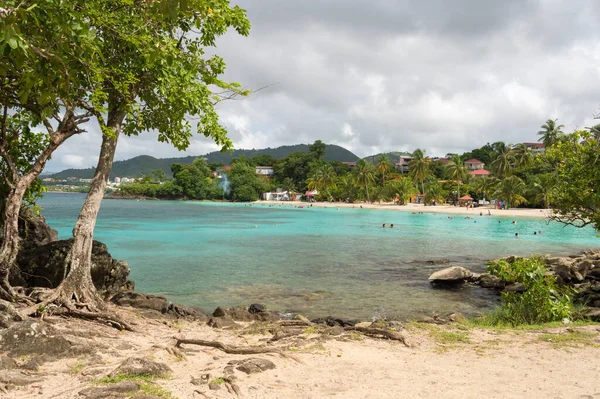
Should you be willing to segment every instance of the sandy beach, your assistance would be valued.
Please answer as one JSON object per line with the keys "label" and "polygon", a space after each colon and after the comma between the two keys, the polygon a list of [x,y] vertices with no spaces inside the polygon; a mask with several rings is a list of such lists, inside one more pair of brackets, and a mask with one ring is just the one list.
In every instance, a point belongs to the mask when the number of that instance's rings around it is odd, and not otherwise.
{"label": "sandy beach", "polygon": [[[119,310],[122,315],[133,322],[136,332],[121,332],[109,327],[83,321],[51,318],[43,325],[52,326],[54,336],[64,337],[77,345],[87,345],[95,349],[95,353],[50,360],[34,371],[23,371],[24,378],[38,377],[38,382],[27,386],[14,386],[2,396],[8,398],[126,398],[122,393],[96,392],[97,396],[91,396],[90,389],[110,389],[111,383],[101,383],[102,379],[127,359],[142,357],[167,366],[172,372],[165,378],[155,378],[146,387],[148,397],[179,398],[215,398],[298,399],[343,398],[350,399],[419,398],[591,398],[600,396],[600,389],[596,378],[600,370],[599,325],[549,328],[535,331],[485,330],[454,324],[441,326],[415,323],[397,327],[410,345],[333,328],[321,327],[300,328],[299,335],[271,341],[273,326],[239,323],[235,330],[222,330],[209,327],[205,322],[167,319],[159,315]],[[228,354],[219,349],[194,345],[183,345],[178,352],[173,352],[176,342],[175,337],[221,342],[227,345],[246,348],[259,347],[279,348],[281,353],[251,354]],[[248,374],[228,365],[234,362],[257,358],[272,363],[274,368]],[[230,391],[231,386],[221,382],[218,390],[210,390],[206,382],[225,378],[235,385],[240,394]],[[25,363],[32,357],[23,355],[16,363]],[[18,370],[10,370],[5,375],[19,374]],[[51,344],[53,338],[39,337]],[[196,382],[206,375],[205,382]]]}
{"label": "sandy beach", "polygon": [[[391,203],[375,203],[371,204],[363,203],[347,204],[349,203],[335,202],[331,203],[325,202],[313,202],[312,207],[339,208],[368,209],[390,210],[415,213],[420,212],[449,214],[471,216],[488,215],[488,209],[492,216],[507,217],[524,217],[547,218],[552,214],[552,210],[548,209],[513,208],[504,210],[500,210],[490,206],[485,206],[474,208],[470,208],[446,205],[426,206],[419,204],[396,205]],[[260,200],[252,203],[259,205],[279,205],[296,207],[301,206],[307,207],[312,204],[300,201],[270,201]]]}

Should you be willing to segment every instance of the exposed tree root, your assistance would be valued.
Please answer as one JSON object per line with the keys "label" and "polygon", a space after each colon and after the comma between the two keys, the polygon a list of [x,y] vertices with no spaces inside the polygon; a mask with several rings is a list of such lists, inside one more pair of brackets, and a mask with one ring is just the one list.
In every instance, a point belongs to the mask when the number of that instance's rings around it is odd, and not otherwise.
{"label": "exposed tree root", "polygon": [[72,310],[66,310],[63,312],[59,311],[57,314],[64,316],[84,319],[88,320],[101,322],[103,324],[107,324],[119,330],[124,331],[122,330],[131,331],[136,331],[129,324],[114,314],[94,312],[88,312],[74,309]]}
{"label": "exposed tree root", "polygon": [[388,339],[402,342],[406,347],[412,347],[407,341],[404,335],[398,332],[375,328],[361,327],[344,327],[344,331],[355,331],[360,332],[366,335],[377,337],[382,336]]}
{"label": "exposed tree root", "polygon": [[211,347],[214,348],[219,349],[229,354],[234,354],[247,355],[254,354],[275,353],[282,354],[281,350],[276,348],[262,347],[236,347],[227,345],[217,341],[210,341],[195,339],[189,339],[179,338],[175,337],[177,342],[175,346],[179,347],[183,344],[188,344]]}

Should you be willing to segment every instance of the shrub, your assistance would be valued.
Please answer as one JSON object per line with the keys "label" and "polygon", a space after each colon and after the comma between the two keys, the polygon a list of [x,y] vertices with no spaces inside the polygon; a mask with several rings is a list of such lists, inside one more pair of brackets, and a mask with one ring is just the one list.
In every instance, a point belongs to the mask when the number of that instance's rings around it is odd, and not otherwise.
{"label": "shrub", "polygon": [[567,287],[559,287],[556,282],[556,276],[547,273],[544,260],[538,256],[530,258],[518,258],[511,262],[504,260],[488,263],[488,271],[509,283],[519,283],[523,285],[525,292],[502,292],[501,308],[493,314],[488,316],[492,324],[509,324],[514,326],[524,324],[538,324],[572,318],[574,310],[573,301],[573,290]]}

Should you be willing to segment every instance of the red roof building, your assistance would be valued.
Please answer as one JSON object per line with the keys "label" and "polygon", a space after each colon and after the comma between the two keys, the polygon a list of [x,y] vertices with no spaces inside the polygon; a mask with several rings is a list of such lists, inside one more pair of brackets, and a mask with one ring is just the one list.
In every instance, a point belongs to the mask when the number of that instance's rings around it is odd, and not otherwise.
{"label": "red roof building", "polygon": [[473,170],[468,173],[469,175],[474,176],[486,176],[491,174],[492,173],[484,169],[476,169],[478,170]]}
{"label": "red roof building", "polygon": [[476,170],[483,169],[485,165],[486,164],[481,161],[476,159],[472,159],[465,161],[465,165],[468,170],[471,171]]}

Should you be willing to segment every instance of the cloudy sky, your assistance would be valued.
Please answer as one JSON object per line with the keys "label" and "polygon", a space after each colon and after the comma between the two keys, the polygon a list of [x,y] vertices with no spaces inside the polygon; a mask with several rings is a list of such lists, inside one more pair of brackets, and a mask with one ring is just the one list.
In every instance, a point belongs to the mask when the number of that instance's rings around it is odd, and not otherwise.
{"label": "cloudy sky", "polygon": [[[219,40],[216,52],[226,60],[228,67],[226,78],[240,82],[253,89],[270,86],[246,99],[222,104],[218,110],[236,148],[260,148],[311,142],[318,139],[344,146],[361,157],[381,152],[423,148],[432,156],[465,151],[500,139],[510,143],[537,140],[536,132],[547,118],[556,118],[570,130],[591,125],[593,115],[600,107],[600,0],[421,0],[231,0],[246,10],[253,27],[249,38],[229,34]],[[120,140],[116,158],[120,160],[143,154],[164,157],[202,154],[217,149],[207,138],[195,138],[187,153],[182,153],[156,141],[156,135],[151,134]],[[101,138],[92,125],[89,133],[73,139],[56,153],[48,169],[54,172],[69,167],[90,167],[96,163]]]}

